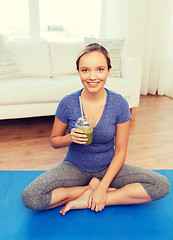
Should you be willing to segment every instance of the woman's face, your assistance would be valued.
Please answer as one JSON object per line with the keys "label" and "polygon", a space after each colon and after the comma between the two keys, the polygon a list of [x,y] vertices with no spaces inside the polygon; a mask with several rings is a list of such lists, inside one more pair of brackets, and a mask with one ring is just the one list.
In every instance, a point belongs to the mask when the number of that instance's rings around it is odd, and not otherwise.
{"label": "woman's face", "polygon": [[81,79],[81,81],[85,88],[87,90],[90,92],[97,92],[103,88],[105,84],[110,71],[108,68],[107,62],[105,57],[101,52],[97,51],[93,51],[85,54],[80,58],[79,65],[79,75]]}

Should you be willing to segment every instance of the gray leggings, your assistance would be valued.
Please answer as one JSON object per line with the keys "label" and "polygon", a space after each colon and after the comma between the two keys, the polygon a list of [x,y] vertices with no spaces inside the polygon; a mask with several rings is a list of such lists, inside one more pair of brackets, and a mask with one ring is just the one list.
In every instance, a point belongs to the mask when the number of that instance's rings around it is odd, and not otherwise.
{"label": "gray leggings", "polygon": [[[107,168],[99,172],[89,173],[81,170],[68,161],[64,160],[61,164],[42,174],[37,178],[29,185],[25,188],[22,194],[22,199],[24,206],[30,209],[37,210],[42,210],[46,209],[49,205],[51,201],[52,195],[52,190],[61,187],[67,187],[84,186],[88,184],[93,177],[96,177],[101,180],[104,176],[107,170]],[[147,192],[153,201],[158,200],[164,197],[169,193],[170,189],[170,184],[169,180],[165,177],[155,172],[145,169],[125,164],[124,164],[116,176],[111,183],[110,187],[120,188],[128,184],[133,183],[141,183],[146,192]]]}

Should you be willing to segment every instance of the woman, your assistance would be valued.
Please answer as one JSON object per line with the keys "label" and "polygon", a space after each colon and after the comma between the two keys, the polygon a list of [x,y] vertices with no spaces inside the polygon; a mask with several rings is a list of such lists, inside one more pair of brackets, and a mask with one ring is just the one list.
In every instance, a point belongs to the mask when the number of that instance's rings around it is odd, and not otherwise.
{"label": "woman", "polygon": [[[67,155],[65,159],[61,164],[50,170],[44,173],[36,179],[23,191],[22,196],[23,204],[28,208],[35,210],[43,210],[65,205],[60,212],[63,216],[71,209],[78,209],[89,208],[97,212],[103,210],[105,206],[110,205],[135,204],[148,202],[160,199],[166,196],[170,190],[170,184],[167,178],[157,173],[144,169],[128,165],[124,163],[126,157],[131,117],[128,104],[122,96],[109,90],[104,88],[108,76],[111,68],[111,62],[107,50],[98,44],[93,43],[87,46],[80,54],[76,62],[78,72],[84,88],[66,96],[62,99],[58,106],[51,135],[51,143],[54,148],[69,147]],[[88,137],[80,130],[75,128],[75,124],[77,120],[81,115],[79,97],[81,95],[83,111],[85,115],[91,117],[95,124],[93,132],[93,142],[89,145],[85,145]]]}

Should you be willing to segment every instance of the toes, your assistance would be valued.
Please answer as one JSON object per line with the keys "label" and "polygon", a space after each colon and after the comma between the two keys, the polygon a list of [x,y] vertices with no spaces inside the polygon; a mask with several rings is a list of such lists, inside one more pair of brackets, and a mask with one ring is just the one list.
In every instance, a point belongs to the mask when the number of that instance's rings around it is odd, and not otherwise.
{"label": "toes", "polygon": [[63,215],[65,215],[64,211],[65,207],[63,207],[59,213]]}
{"label": "toes", "polygon": [[70,202],[68,203],[64,206],[60,212],[61,215],[62,213],[63,217],[66,213],[67,212],[71,209],[70,204]]}
{"label": "toes", "polygon": [[63,210],[62,208],[59,213],[62,214]]}

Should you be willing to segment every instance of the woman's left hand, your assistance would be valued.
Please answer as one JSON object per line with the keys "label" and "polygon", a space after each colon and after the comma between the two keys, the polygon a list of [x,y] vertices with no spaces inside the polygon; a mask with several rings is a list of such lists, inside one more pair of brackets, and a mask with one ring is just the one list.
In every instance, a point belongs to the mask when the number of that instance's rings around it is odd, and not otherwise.
{"label": "woman's left hand", "polygon": [[92,194],[90,195],[88,207],[92,210],[95,210],[96,212],[101,211],[104,209],[106,202],[106,190],[104,189],[102,189],[98,187],[98,188],[94,190]]}

